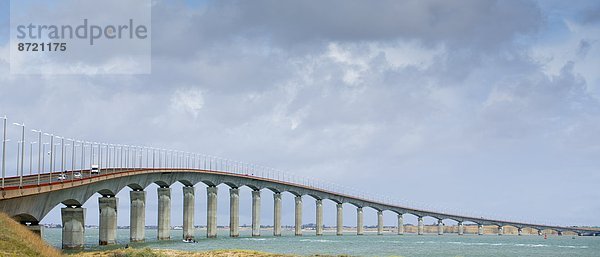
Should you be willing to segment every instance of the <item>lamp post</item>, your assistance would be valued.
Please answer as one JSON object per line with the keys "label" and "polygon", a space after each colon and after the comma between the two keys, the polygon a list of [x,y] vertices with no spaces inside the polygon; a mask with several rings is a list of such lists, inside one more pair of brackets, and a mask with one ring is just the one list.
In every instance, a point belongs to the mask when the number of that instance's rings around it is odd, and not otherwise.
{"label": "lamp post", "polygon": [[23,123],[21,124],[17,123],[13,123],[14,125],[23,127],[22,128],[21,142],[21,157],[20,166],[19,183],[19,187],[22,188],[23,176],[23,167],[24,157],[25,139],[25,124]]}
{"label": "lamp post", "polygon": [[30,130],[33,132],[38,133],[38,167],[37,184],[39,187],[41,176],[42,161],[41,161],[43,153],[42,150],[42,144],[43,146],[42,139],[42,131],[40,130]]}
{"label": "lamp post", "polygon": [[3,130],[2,149],[2,165],[1,163],[2,173],[1,188],[4,189],[5,177],[5,167],[6,159],[5,161],[6,153],[6,129],[7,117],[5,116],[0,118],[4,119],[3,120]]}
{"label": "lamp post", "polygon": [[32,157],[33,149],[33,145],[37,143],[38,142],[30,142],[30,149],[29,166],[29,173],[30,177],[32,174],[33,164],[32,166],[33,162],[33,155]]}
{"label": "lamp post", "polygon": [[50,175],[49,179],[49,183],[53,182],[52,181],[53,167],[53,158],[54,154],[53,149],[54,139],[54,135],[52,134],[44,133],[44,135],[50,136],[50,141],[49,145],[50,149],[49,164]]}
{"label": "lamp post", "polygon": [[[46,152],[46,145],[49,145],[49,143],[43,143],[42,146],[42,166],[41,164],[42,170],[42,174],[45,170],[45,157],[47,153]],[[38,173],[38,186],[40,182],[40,177],[41,177]]]}

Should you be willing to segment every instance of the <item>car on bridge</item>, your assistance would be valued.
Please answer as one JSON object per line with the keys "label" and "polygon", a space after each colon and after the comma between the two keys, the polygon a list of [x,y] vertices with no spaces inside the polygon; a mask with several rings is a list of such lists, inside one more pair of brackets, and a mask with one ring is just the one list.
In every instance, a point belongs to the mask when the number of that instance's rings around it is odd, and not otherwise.
{"label": "car on bridge", "polygon": [[91,168],[90,173],[93,174],[99,174],[99,165],[93,164],[95,165],[91,165]]}
{"label": "car on bridge", "polygon": [[68,180],[68,176],[66,174],[62,173],[57,176],[57,180],[62,181],[66,180],[67,178]]}
{"label": "car on bridge", "polygon": [[82,174],[79,172],[75,172],[73,175],[74,180],[75,179],[78,179],[82,177]]}

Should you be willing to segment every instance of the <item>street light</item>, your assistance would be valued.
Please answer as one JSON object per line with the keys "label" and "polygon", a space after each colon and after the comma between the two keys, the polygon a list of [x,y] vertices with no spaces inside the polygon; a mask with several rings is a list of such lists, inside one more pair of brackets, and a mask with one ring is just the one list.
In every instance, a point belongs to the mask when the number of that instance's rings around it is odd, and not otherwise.
{"label": "street light", "polygon": [[33,144],[35,144],[38,142],[30,142],[30,156],[29,161],[30,159],[29,166],[29,174],[31,177],[32,173],[32,165],[33,159],[32,155],[33,149]]}
{"label": "street light", "polygon": [[44,133],[44,135],[50,136],[50,160],[49,158],[50,166],[49,164],[50,174],[49,183],[53,182],[52,181],[53,165],[53,159],[54,153],[53,149],[54,139],[54,134],[52,134]]}
{"label": "street light", "polygon": [[39,187],[41,176],[41,167],[42,161],[41,163],[42,155],[42,131],[40,130],[30,130],[33,132],[38,133],[38,169],[37,184]]}
{"label": "street light", "polygon": [[21,157],[20,170],[19,181],[19,185],[20,189],[22,187],[23,177],[23,165],[24,159],[25,137],[25,124],[23,123],[21,124],[17,123],[13,123],[13,125],[20,126],[22,127],[21,144]]}
{"label": "street light", "polygon": [[[49,143],[43,143],[42,146],[42,153],[43,151],[42,158],[42,166],[41,164],[42,170],[42,174],[45,170],[45,159],[46,151],[45,149],[46,145],[49,145]],[[38,174],[38,186],[40,182],[40,174]]]}
{"label": "street light", "polygon": [[6,135],[6,129],[7,117],[5,116],[0,118],[4,119],[3,120],[3,130],[2,149],[2,173],[1,188],[4,189],[5,177],[5,165],[6,159],[5,161],[6,153],[6,140],[7,142]]}

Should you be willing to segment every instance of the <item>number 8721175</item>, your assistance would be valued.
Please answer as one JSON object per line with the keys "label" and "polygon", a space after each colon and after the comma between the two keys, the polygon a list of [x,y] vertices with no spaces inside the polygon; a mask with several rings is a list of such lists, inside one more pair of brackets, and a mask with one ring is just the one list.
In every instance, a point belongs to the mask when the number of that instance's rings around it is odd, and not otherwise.
{"label": "number 8721175", "polygon": [[18,51],[34,52],[43,51],[41,52],[48,51],[46,52],[55,51],[66,51],[67,47],[67,43],[59,43],[49,42],[47,43],[18,43]]}

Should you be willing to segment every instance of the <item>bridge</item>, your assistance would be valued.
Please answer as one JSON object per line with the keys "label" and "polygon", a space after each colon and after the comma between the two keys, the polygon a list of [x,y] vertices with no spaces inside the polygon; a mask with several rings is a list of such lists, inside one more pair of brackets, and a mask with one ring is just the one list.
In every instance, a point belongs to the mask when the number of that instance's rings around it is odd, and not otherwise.
{"label": "bridge", "polygon": [[[146,188],[152,184],[158,185],[158,240],[169,240],[171,227],[171,185],[178,182],[183,184],[183,239],[194,238],[194,220],[195,186],[200,183],[207,186],[207,237],[217,237],[217,186],[223,184],[229,186],[230,212],[229,228],[231,237],[239,237],[239,188],[245,186],[252,189],[252,236],[260,236],[260,207],[262,194],[268,191],[272,192],[274,205],[273,236],[281,236],[281,193],[288,192],[295,196],[295,235],[302,236],[302,196],[307,195],[314,198],[316,206],[316,235],[323,235],[323,200],[333,201],[337,206],[336,235],[342,235],[343,223],[343,203],[355,206],[357,223],[356,234],[364,234],[363,208],[371,208],[377,211],[377,234],[383,234],[383,211],[390,211],[397,214],[397,234],[404,234],[404,214],[417,216],[417,234],[424,234],[423,217],[437,218],[438,235],[444,234],[444,220],[452,220],[458,223],[458,235],[464,235],[464,222],[477,223],[479,236],[484,234],[483,226],[493,225],[498,227],[498,234],[503,235],[505,226],[515,226],[521,236],[524,228],[533,228],[541,235],[543,230],[557,231],[559,235],[567,231],[579,234],[599,234],[600,228],[557,226],[468,216],[403,206],[387,198],[378,198],[344,189],[329,183],[303,178],[262,166],[243,163],[207,155],[156,148],[91,142],[60,137],[37,130],[31,130],[37,137],[37,156],[33,155],[33,143],[29,143],[29,175],[25,175],[24,166],[26,160],[25,125],[19,123],[21,134],[16,153],[16,176],[6,176],[6,118],[4,118],[4,131],[2,145],[2,175],[0,191],[0,210],[36,232],[41,230],[39,223],[56,205],[61,205],[62,233],[62,246],[66,249],[75,249],[84,247],[85,219],[86,211],[82,204],[99,192],[99,245],[116,244],[117,218],[117,193],[126,187],[130,188],[130,241],[135,242],[145,240]],[[49,151],[44,150],[44,135],[49,143]],[[46,163],[46,152],[50,157]],[[34,173],[34,162],[38,168]]]}

